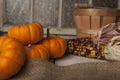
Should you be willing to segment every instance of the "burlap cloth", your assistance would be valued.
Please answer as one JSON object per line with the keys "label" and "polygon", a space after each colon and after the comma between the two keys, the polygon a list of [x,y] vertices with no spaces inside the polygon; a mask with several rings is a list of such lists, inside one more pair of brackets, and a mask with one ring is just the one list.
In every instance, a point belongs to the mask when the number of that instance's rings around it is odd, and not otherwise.
{"label": "burlap cloth", "polygon": [[68,66],[62,66],[64,67],[57,66],[54,64],[46,60],[38,59],[32,59],[34,60],[29,60],[18,74],[14,76],[10,79],[8,80],[120,80],[120,62],[102,62],[86,63],[81,63]]}

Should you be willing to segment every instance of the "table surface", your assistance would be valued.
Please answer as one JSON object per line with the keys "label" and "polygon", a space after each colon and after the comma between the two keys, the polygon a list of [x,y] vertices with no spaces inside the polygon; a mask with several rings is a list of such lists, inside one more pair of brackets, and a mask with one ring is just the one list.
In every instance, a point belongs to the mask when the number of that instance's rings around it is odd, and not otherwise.
{"label": "table surface", "polygon": [[108,62],[106,60],[102,60],[89,58],[84,57],[70,54],[66,55],[65,56],[61,58],[56,60],[55,63],[56,65],[61,66],[66,66],[74,64],[82,63],[95,62]]}

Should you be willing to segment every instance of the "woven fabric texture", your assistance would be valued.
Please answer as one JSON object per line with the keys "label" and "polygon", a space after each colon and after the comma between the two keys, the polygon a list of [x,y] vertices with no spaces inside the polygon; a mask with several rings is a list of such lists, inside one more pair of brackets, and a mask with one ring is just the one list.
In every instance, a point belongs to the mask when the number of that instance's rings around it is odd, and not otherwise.
{"label": "woven fabric texture", "polygon": [[19,73],[14,76],[10,79],[8,80],[120,80],[120,62],[103,62],[81,63],[68,66],[64,66],[60,67],[61,66],[56,66],[56,65],[46,60],[38,59],[33,59],[28,61],[27,61],[25,65]]}

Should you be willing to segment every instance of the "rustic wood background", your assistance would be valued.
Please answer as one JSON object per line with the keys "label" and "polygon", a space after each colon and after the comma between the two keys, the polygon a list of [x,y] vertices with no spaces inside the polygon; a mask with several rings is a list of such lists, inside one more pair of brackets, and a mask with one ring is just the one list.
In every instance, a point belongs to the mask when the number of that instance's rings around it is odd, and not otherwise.
{"label": "rustic wood background", "polygon": [[[33,17],[33,21],[39,21],[43,26],[47,26],[49,25],[53,26],[57,26],[58,22],[59,5],[59,0],[34,0],[34,13],[33,11],[34,16]],[[30,0],[5,0],[6,2],[5,11],[6,19],[6,23],[13,24],[25,24],[30,22],[30,16],[31,12],[30,9],[31,5]],[[86,3],[89,1],[87,0],[63,0],[62,17],[62,26],[67,27],[75,27],[75,26],[73,18],[73,14],[72,14],[74,7],[74,3]],[[117,6],[117,1],[119,0],[93,0],[93,3],[94,7],[103,7],[116,8]]]}

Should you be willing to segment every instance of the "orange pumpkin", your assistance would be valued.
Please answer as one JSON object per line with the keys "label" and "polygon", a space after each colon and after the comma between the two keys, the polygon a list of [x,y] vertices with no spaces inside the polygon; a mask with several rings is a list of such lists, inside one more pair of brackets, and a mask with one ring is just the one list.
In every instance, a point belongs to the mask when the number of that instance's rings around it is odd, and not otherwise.
{"label": "orange pumpkin", "polygon": [[27,47],[26,45],[25,47],[27,54],[28,59],[39,58],[45,59],[49,59],[49,53],[47,49],[43,46],[39,44],[35,45],[30,45],[30,43]]}
{"label": "orange pumpkin", "polygon": [[28,24],[20,26],[15,26],[8,30],[8,36],[14,38],[18,39],[20,41],[25,45],[36,43],[43,39],[43,28],[40,23],[36,22],[34,23]]}
{"label": "orange pumpkin", "polygon": [[26,55],[24,47],[19,41],[15,40],[17,39],[10,38],[6,36],[2,36],[1,38],[0,36],[0,80],[5,80],[9,78],[19,72],[19,71],[22,67],[24,65],[25,59],[25,53]]}
{"label": "orange pumpkin", "polygon": [[59,58],[63,56],[66,50],[67,45],[66,40],[61,37],[57,36],[50,36],[49,39],[42,40],[44,41],[41,43],[41,44],[46,47],[49,51],[51,59],[52,58]]}

